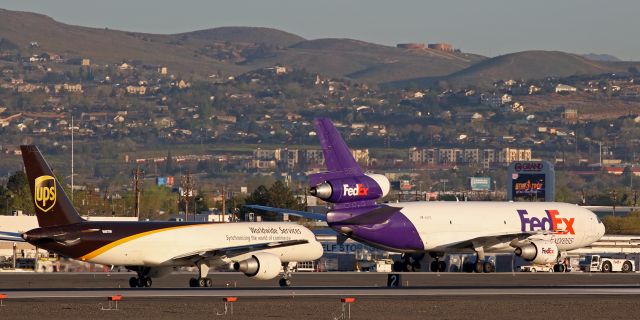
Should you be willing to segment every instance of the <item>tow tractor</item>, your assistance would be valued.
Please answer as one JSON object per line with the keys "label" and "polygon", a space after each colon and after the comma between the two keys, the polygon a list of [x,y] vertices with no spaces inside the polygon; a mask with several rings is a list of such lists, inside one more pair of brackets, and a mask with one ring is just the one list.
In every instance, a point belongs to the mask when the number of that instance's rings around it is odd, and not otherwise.
{"label": "tow tractor", "polygon": [[580,261],[580,270],[587,272],[621,272],[626,273],[636,271],[635,263],[633,260],[625,259],[620,259],[608,257],[603,257],[599,255],[586,255],[584,261]]}

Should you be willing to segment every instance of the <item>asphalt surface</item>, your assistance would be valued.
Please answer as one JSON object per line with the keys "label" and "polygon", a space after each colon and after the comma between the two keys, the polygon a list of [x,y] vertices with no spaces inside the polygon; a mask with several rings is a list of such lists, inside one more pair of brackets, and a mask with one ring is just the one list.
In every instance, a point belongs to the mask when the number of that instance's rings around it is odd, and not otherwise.
{"label": "asphalt surface", "polygon": [[[224,311],[223,297],[235,296],[239,299],[234,304],[234,313],[220,316],[241,319],[334,319],[340,316],[342,304],[339,298],[355,296],[356,300],[351,306],[351,319],[522,319],[562,318],[567,319],[595,318],[602,319],[638,319],[640,312],[640,274],[524,274],[520,273],[484,274],[442,274],[424,273],[402,274],[403,288],[386,289],[387,275],[372,273],[300,273],[294,275],[292,288],[277,288],[277,279],[269,281],[257,281],[236,273],[215,273],[210,275],[214,282],[214,288],[187,288],[188,279],[193,275],[181,273],[154,280],[153,288],[128,288],[129,273],[64,274],[0,273],[0,292],[9,295],[0,311],[0,319],[31,319],[35,318],[62,319],[90,318],[183,319],[209,319]],[[100,310],[108,306],[107,297],[115,294],[124,295],[116,310]]]}

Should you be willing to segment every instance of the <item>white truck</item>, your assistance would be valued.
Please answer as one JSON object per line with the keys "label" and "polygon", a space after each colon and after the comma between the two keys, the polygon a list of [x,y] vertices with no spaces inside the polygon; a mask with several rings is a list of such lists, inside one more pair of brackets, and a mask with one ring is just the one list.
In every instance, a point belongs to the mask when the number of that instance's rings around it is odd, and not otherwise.
{"label": "white truck", "polygon": [[393,260],[389,259],[378,259],[380,260],[364,261],[359,261],[359,267],[361,271],[370,272],[392,272]]}
{"label": "white truck", "polygon": [[524,265],[518,267],[519,271],[524,272],[554,272],[554,270],[553,266],[547,265]]}
{"label": "white truck", "polygon": [[622,259],[607,257],[603,257],[599,255],[586,255],[584,261],[580,261],[580,270],[587,272],[621,272],[626,273],[636,271],[635,262],[629,259]]}

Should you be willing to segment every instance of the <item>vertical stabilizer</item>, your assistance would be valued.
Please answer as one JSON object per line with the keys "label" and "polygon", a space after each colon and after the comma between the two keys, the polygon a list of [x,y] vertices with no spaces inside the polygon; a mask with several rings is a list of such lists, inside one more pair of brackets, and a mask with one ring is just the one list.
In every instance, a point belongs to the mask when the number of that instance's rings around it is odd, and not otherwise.
{"label": "vertical stabilizer", "polygon": [[77,212],[61,186],[55,177],[51,169],[36,146],[32,145],[20,146],[25,167],[37,218],[40,227],[50,227],[78,223],[84,221]]}
{"label": "vertical stabilizer", "polygon": [[330,172],[342,172],[344,176],[354,176],[363,175],[363,172],[354,158],[351,151],[346,144],[330,120],[325,118],[319,118],[315,120],[315,124],[322,148],[327,169]]}

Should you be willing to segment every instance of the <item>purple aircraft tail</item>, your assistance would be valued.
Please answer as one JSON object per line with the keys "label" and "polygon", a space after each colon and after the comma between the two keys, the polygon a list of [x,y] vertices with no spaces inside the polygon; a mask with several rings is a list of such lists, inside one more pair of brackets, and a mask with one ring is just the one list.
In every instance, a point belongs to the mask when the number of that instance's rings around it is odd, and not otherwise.
{"label": "purple aircraft tail", "polygon": [[389,190],[389,182],[383,175],[365,174],[357,163],[350,150],[330,120],[325,118],[319,118],[314,121],[322,148],[326,166],[328,171],[309,175],[309,181],[311,194],[336,205],[335,209],[376,206],[375,200],[384,197]]}

